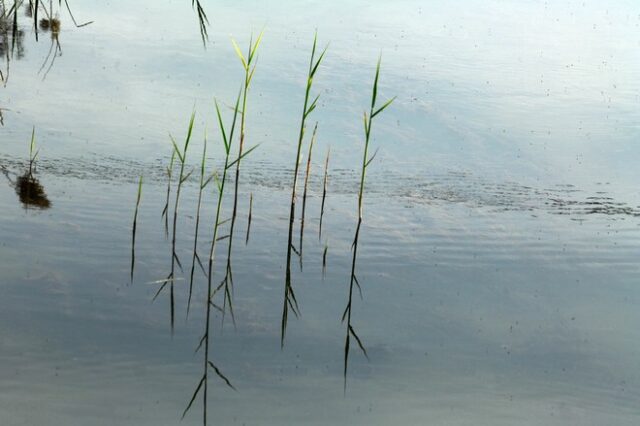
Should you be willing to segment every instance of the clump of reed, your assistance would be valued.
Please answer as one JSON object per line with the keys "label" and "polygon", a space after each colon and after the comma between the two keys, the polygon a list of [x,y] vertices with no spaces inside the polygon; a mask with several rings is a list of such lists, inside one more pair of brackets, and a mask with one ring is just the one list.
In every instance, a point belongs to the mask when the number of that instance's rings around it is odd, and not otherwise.
{"label": "clump of reed", "polygon": [[369,150],[373,120],[391,104],[395,98],[389,100],[379,107],[376,106],[381,60],[381,56],[377,63],[372,93],[370,110],[368,115],[366,111],[363,115],[365,139],[361,168],[361,173],[358,196],[358,219],[355,234],[352,245],[352,257],[350,281],[349,286],[348,301],[342,316],[342,322],[346,324],[346,332],[344,352],[344,366],[343,370],[344,388],[346,394],[349,355],[351,340],[353,338],[364,355],[368,359],[367,352],[352,323],[353,299],[353,294],[356,286],[362,298],[362,290],[356,274],[356,266],[358,245],[361,227],[363,219],[363,203],[365,184],[366,172],[370,164],[376,156],[377,150],[373,155],[369,156]]}
{"label": "clump of reed", "polygon": [[287,252],[283,307],[283,311],[281,321],[281,347],[284,347],[284,343],[288,320],[289,308],[293,312],[295,316],[299,316],[299,308],[293,288],[291,268],[292,252],[296,252],[299,256],[299,251],[295,249],[293,242],[293,230],[295,218],[296,202],[296,194],[297,184],[300,162],[300,157],[306,129],[306,120],[315,109],[320,95],[317,96],[311,100],[311,91],[315,75],[318,70],[326,52],[327,48],[325,48],[316,60],[317,40],[317,32],[314,37],[308,71],[303,108],[295,158],[289,221]]}

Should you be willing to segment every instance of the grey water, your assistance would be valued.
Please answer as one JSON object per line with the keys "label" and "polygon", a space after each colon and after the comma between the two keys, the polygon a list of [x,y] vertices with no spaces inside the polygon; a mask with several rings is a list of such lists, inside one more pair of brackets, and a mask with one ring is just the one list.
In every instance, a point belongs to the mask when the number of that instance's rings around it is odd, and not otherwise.
{"label": "grey water", "polygon": [[[261,146],[243,160],[233,257],[235,326],[216,312],[211,356],[238,391],[213,378],[208,404],[210,424],[267,425],[634,425],[640,423],[640,192],[640,49],[640,4],[632,1],[579,2],[497,1],[207,1],[210,41],[204,48],[190,1],[69,1],[77,23],[94,22],[76,29],[64,5],[53,4],[60,32],[37,30],[21,5],[18,33],[0,24],[0,113],[0,425],[202,425],[200,397],[182,421],[181,416],[201,376],[202,353],[194,353],[202,334],[206,277],[196,269],[194,304],[186,319],[189,264],[194,234],[199,158],[207,131],[209,172],[221,167],[223,158],[213,98],[229,113],[244,76],[230,39],[244,46],[264,29],[247,111],[247,144]],[[311,44],[316,29],[320,46],[330,44],[313,86],[322,96],[309,124],[319,123],[305,216],[304,270],[292,265],[300,318],[290,317],[284,349],[279,344],[293,162]],[[357,268],[363,296],[355,298],[353,320],[369,356],[369,361],[352,345],[347,393],[343,393],[344,324],[340,321],[347,299],[363,137],[362,114],[368,107],[376,62],[381,53],[380,97],[398,97],[374,124],[372,147],[380,149],[368,172]],[[178,253],[185,268],[176,281],[176,325],[171,332],[168,293],[152,298],[169,269],[171,250],[161,215],[166,195],[166,169],[172,150],[169,134],[182,141],[192,110],[197,118],[187,161],[195,173],[185,182],[178,223]],[[205,190],[198,251],[204,260],[212,237],[215,185]],[[137,225],[135,275],[130,284],[131,229],[139,176],[145,179]],[[324,157],[331,147],[328,191],[321,241],[318,236]],[[28,178],[30,138],[34,128],[39,151],[33,180]],[[222,279],[226,250],[220,245],[214,281]],[[253,197],[251,238],[245,243],[250,193]]]}

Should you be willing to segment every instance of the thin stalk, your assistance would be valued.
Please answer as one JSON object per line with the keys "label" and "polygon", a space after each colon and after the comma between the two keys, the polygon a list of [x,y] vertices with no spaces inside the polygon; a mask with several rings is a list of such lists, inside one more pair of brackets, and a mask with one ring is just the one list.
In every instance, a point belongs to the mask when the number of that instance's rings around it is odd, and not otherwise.
{"label": "thin stalk", "polygon": [[358,245],[361,226],[363,219],[363,200],[365,184],[366,172],[369,165],[375,157],[375,152],[370,158],[368,153],[373,119],[391,104],[395,98],[390,99],[381,107],[376,109],[376,104],[381,58],[379,58],[376,69],[373,87],[371,106],[369,114],[364,113],[364,120],[365,140],[358,197],[358,220],[352,247],[353,254],[351,268],[351,274],[349,287],[348,302],[342,317],[343,323],[346,318],[346,332],[344,354],[344,368],[343,372],[344,386],[344,391],[346,395],[349,353],[351,336],[355,339],[359,347],[368,360],[368,356],[366,350],[363,344],[352,325],[352,313],[354,288],[357,287],[362,297],[362,292],[361,287],[356,275],[356,266]]}
{"label": "thin stalk", "polygon": [[303,196],[300,226],[299,253],[299,258],[300,268],[302,271],[303,265],[303,241],[304,231],[305,217],[308,183],[310,173],[312,157],[312,152],[316,139],[318,123],[316,122],[311,139],[308,152],[303,191]]}
{"label": "thin stalk", "polygon": [[296,152],[294,169],[290,210],[287,252],[287,261],[285,279],[283,309],[281,324],[281,348],[284,348],[284,342],[288,320],[289,308],[297,317],[299,313],[298,305],[293,288],[291,277],[291,264],[292,252],[296,251],[293,242],[293,231],[295,216],[295,206],[297,182],[300,162],[300,158],[305,132],[306,120],[311,113],[316,107],[319,95],[310,102],[310,95],[315,74],[326,52],[326,47],[317,60],[315,59],[317,43],[317,32],[314,37],[307,79],[304,102],[302,113]]}
{"label": "thin stalk", "polygon": [[132,238],[131,261],[131,265],[130,278],[132,284],[133,282],[135,262],[135,245],[136,239],[137,221],[139,206],[141,199],[142,191],[143,177],[141,174],[138,185],[138,189],[135,208],[132,229]]}
{"label": "thin stalk", "polygon": [[330,149],[329,147],[327,154],[325,162],[323,182],[323,189],[321,206],[318,236],[320,241],[322,237],[322,229],[324,212],[325,208],[325,204],[328,186],[328,169],[330,154]]}

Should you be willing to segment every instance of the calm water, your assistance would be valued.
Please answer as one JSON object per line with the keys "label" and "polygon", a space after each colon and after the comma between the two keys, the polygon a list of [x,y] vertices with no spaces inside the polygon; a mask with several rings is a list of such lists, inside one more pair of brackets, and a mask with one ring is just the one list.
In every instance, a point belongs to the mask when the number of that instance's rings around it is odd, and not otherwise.
{"label": "calm water", "polygon": [[[247,144],[262,144],[243,164],[233,256],[235,326],[215,314],[211,356],[239,391],[234,392],[215,379],[210,396],[210,424],[267,425],[634,425],[640,423],[640,261],[640,125],[640,5],[633,1],[544,3],[533,1],[276,1],[206,2],[211,43],[204,50],[188,0],[124,2],[71,1],[75,20],[93,24],[75,29],[66,10],[60,11],[59,49],[50,32],[33,33],[33,21],[20,12],[20,32],[11,56],[12,30],[0,27],[4,87],[0,88],[0,166],[0,423],[4,425],[201,425],[201,399],[180,424],[180,417],[201,377],[202,353],[193,354],[203,330],[206,279],[198,272],[192,314],[185,320],[188,281],[176,281],[176,332],[170,330],[168,292],[152,302],[158,283],[169,272],[171,249],[160,218],[166,195],[165,168],[171,152],[169,132],[181,140],[194,107],[196,122],[189,163],[196,168],[206,128],[210,139],[209,169],[221,166],[222,154],[212,99],[231,105],[244,77],[229,37],[246,45],[251,34],[265,29],[247,112]],[[290,319],[285,348],[279,348],[292,167],[310,45],[317,27],[320,44],[331,43],[314,85],[322,100],[310,120],[319,122],[306,213],[303,272],[294,261],[294,284],[302,316]],[[356,298],[352,320],[369,353],[369,362],[352,346],[347,394],[343,394],[344,325],[340,321],[347,298],[362,143],[362,112],[367,106],[378,53],[383,55],[380,96],[399,98],[375,123],[372,146],[381,148],[369,171],[358,264],[364,299]],[[188,279],[198,186],[194,174],[183,189],[177,246]],[[34,125],[39,153],[36,175],[50,205],[46,209],[26,208],[19,178],[28,170],[29,142]],[[131,227],[139,175],[145,178],[138,222],[135,281],[129,285]],[[200,253],[204,259],[211,236],[215,197],[211,186],[203,203]],[[329,146],[332,154],[322,242],[317,239],[324,159]],[[244,244],[250,194],[254,195],[250,240]],[[226,242],[218,246],[217,281],[225,262]],[[323,276],[322,256],[327,246],[327,266]]]}

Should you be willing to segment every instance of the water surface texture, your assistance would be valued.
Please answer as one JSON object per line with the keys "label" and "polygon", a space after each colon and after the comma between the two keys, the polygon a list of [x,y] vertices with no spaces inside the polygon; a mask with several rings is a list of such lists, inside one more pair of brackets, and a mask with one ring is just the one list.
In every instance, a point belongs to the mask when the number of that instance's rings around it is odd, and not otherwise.
{"label": "water surface texture", "polygon": [[[202,425],[201,394],[181,422],[181,417],[202,375],[202,352],[194,353],[203,332],[207,280],[197,267],[190,315],[186,311],[198,192],[199,159],[207,131],[209,173],[223,166],[223,150],[213,103],[216,97],[227,121],[245,74],[230,39],[244,47],[264,29],[246,112],[246,146],[261,145],[242,161],[232,258],[234,322],[213,310],[210,356],[237,391],[213,374],[209,387],[208,423],[230,425],[640,425],[640,143],[640,4],[636,1],[328,1],[205,1],[210,42],[204,48],[190,1],[69,1],[73,16],[53,2],[53,17],[40,12],[37,33],[23,3],[14,33],[12,16],[0,23],[0,119],[0,425]],[[291,270],[301,317],[290,315],[283,349],[280,340],[293,166],[311,45],[317,29],[319,47],[330,46],[313,82],[320,99],[307,125],[319,124],[309,180],[303,245],[299,245],[300,184],[294,238],[303,253],[302,271],[296,254]],[[363,143],[362,112],[368,109],[376,63],[382,53],[379,97],[397,99],[374,123],[371,145],[380,150],[368,169],[357,268],[362,297],[355,292],[352,322],[368,353],[368,361],[352,340],[346,393],[343,388],[345,326],[340,320],[347,302]],[[175,328],[171,331],[169,292],[152,299],[171,265],[171,238],[166,238],[163,217],[172,134],[182,144],[192,110],[196,115],[186,168],[195,170],[182,186],[176,246],[185,271],[175,270]],[[199,254],[206,262],[215,212],[216,186],[205,189],[200,221]],[[137,223],[134,280],[130,280],[132,226],[139,176],[144,176]],[[331,147],[322,237],[318,238],[325,155]],[[214,285],[224,277],[227,241],[222,238],[217,250]],[[32,130],[39,150],[32,175],[28,174]],[[231,189],[223,207],[223,218],[231,216]],[[252,202],[250,237],[246,243],[250,198]],[[306,139],[301,168],[306,165]]]}

